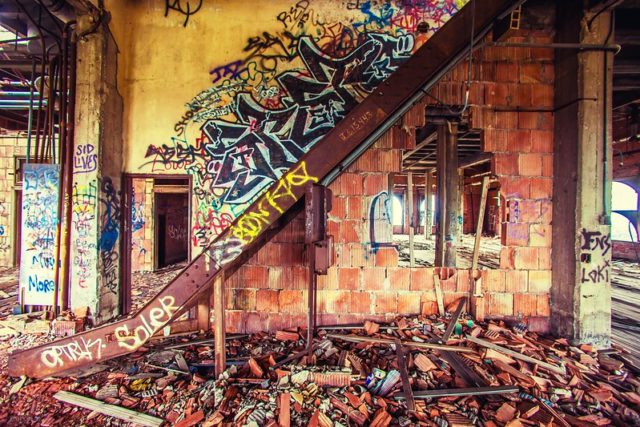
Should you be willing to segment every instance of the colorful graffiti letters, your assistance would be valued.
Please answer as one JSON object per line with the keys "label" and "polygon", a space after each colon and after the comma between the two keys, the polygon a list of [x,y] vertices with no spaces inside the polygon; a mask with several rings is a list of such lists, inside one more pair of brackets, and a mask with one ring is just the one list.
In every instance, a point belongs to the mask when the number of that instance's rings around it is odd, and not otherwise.
{"label": "colorful graffiti letters", "polygon": [[120,347],[133,351],[138,348],[156,332],[162,328],[171,318],[171,316],[180,308],[174,305],[176,299],[172,296],[165,296],[158,299],[160,306],[151,308],[149,311],[148,318],[141,314],[141,325],[138,326],[131,332],[126,324],[115,329],[115,337]]}

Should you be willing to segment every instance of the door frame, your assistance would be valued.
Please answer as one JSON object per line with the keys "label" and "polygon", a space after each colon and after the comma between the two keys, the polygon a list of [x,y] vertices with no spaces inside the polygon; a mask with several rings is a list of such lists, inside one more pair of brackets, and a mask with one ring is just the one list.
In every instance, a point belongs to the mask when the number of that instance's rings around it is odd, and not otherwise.
{"label": "door frame", "polygon": [[[131,256],[132,248],[132,215],[133,179],[186,179],[188,183],[188,225],[189,229],[188,250],[188,261],[190,264],[192,255],[191,246],[192,214],[192,176],[188,174],[126,173],[122,173],[122,207],[121,223],[122,237],[120,241],[121,260],[120,267],[120,314],[126,314],[130,313],[132,304],[132,282],[131,284],[132,270]],[[155,229],[154,231],[154,241],[155,239]]]}

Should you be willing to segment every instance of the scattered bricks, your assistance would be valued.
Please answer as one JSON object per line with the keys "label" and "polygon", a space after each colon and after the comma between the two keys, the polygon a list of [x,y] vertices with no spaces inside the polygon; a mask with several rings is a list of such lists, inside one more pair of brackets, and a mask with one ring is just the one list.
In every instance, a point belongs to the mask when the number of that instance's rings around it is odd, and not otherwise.
{"label": "scattered bricks", "polygon": [[262,312],[279,312],[279,291],[275,290],[268,290],[258,289],[256,297],[256,310]]}
{"label": "scattered bricks", "polygon": [[374,311],[381,314],[388,313],[396,313],[398,304],[397,303],[397,293],[390,291],[384,291],[380,292],[371,292],[374,297]]}
{"label": "scattered bricks", "polygon": [[513,302],[514,303],[513,310],[513,314],[517,316],[531,316],[537,314],[537,300],[540,296],[535,294],[519,293],[514,295]]}
{"label": "scattered bricks", "polygon": [[505,293],[491,293],[485,296],[486,304],[486,312],[488,315],[501,316],[509,316],[513,315],[513,310],[514,298],[513,294]]}
{"label": "scattered bricks", "polygon": [[458,269],[455,276],[456,282],[456,288],[457,292],[471,292],[470,275],[470,270],[464,270]]}
{"label": "scattered bricks", "polygon": [[385,289],[386,273],[386,269],[381,267],[371,267],[363,269],[363,281],[362,288],[365,290],[380,290]]}
{"label": "scattered bricks", "polygon": [[552,282],[552,272],[549,270],[533,270],[529,272],[529,286],[528,290],[532,293],[540,293],[547,292],[550,290]]}
{"label": "scattered bricks", "polygon": [[531,178],[530,197],[533,199],[551,199],[553,191],[553,182],[552,178]]}
{"label": "scattered bricks", "polygon": [[379,267],[389,267],[398,265],[398,252],[396,248],[379,248],[375,253],[375,265]]}
{"label": "scattered bricks", "polygon": [[414,362],[415,366],[422,372],[428,372],[432,370],[437,369],[437,367],[426,355],[422,353],[417,353],[419,354],[415,357]]}
{"label": "scattered bricks", "polygon": [[[366,217],[364,213],[363,203],[365,199],[362,197],[354,196],[352,197],[348,197],[348,206],[346,214],[346,218],[360,220]],[[367,182],[365,177],[365,184]]]}
{"label": "scattered bricks", "polygon": [[483,270],[481,275],[482,279],[482,288],[488,292],[505,292],[505,272],[500,270]]}
{"label": "scattered bricks", "polygon": [[507,133],[507,151],[515,153],[529,153],[531,150],[531,131],[527,130],[508,130]]}
{"label": "scattered bricks", "polygon": [[338,282],[339,289],[355,290],[360,288],[360,278],[361,268],[347,268],[343,267],[338,270]]}
{"label": "scattered bricks", "polygon": [[279,300],[279,306],[281,312],[290,313],[301,312],[305,311],[307,306],[305,297],[306,291],[298,290],[294,290],[284,289],[280,291]]}
{"label": "scattered bricks", "polygon": [[360,313],[367,314],[371,313],[371,297],[369,292],[353,292],[350,294],[351,300],[349,313]]}
{"label": "scattered bricks", "polygon": [[552,226],[547,224],[530,224],[530,246],[535,247],[551,247],[552,239]]}
{"label": "scattered bricks", "polygon": [[501,241],[503,246],[528,246],[529,240],[529,224],[525,223],[502,223]]}
{"label": "scattered bricks", "polygon": [[508,403],[504,403],[496,412],[496,420],[502,423],[507,423],[515,418],[516,413],[517,409]]}
{"label": "scattered bricks", "polygon": [[524,176],[541,176],[543,164],[541,155],[537,154],[525,153],[527,154],[520,154],[518,157],[518,167],[519,175]]}
{"label": "scattered bricks", "polygon": [[515,262],[515,269],[531,270],[532,269],[536,270],[539,269],[538,258],[538,252],[537,248],[525,247],[523,248],[515,248],[515,254],[514,258]]}
{"label": "scattered bricks", "polygon": [[413,314],[419,314],[421,310],[420,301],[419,295],[414,292],[399,292],[398,295],[397,309],[397,313],[402,315]]}
{"label": "scattered bricks", "polygon": [[505,272],[505,291],[509,293],[527,292],[528,288],[528,276],[527,271],[510,270]]}
{"label": "scattered bricks", "polygon": [[297,341],[301,338],[300,337],[299,333],[295,332],[279,330],[275,332],[275,337],[277,340],[284,341]]}
{"label": "scattered bricks", "polygon": [[340,290],[334,291],[333,289],[328,291],[318,291],[317,299],[318,303],[318,311],[324,313],[345,313],[349,312],[351,304],[351,296],[352,292]]}
{"label": "scattered bricks", "polygon": [[378,193],[387,189],[387,174],[372,173],[368,174],[364,177],[364,195],[368,196],[372,196],[378,194]]}
{"label": "scattered bricks", "polygon": [[204,414],[202,410],[200,410],[188,416],[178,423],[173,426],[177,427],[190,427],[194,426],[204,420]]}
{"label": "scattered bricks", "polygon": [[410,275],[410,290],[415,291],[431,291],[434,289],[433,270],[428,268],[420,267],[418,268],[411,268]]}
{"label": "scattered bricks", "polygon": [[540,153],[553,153],[553,143],[554,137],[552,131],[540,130],[531,130],[531,152]]}
{"label": "scattered bricks", "polygon": [[391,267],[387,269],[387,274],[391,288],[397,290],[410,290],[410,269],[403,267]]}
{"label": "scattered bricks", "polygon": [[500,269],[515,269],[515,248],[511,247],[502,247],[500,251]]}
{"label": "scattered bricks", "polygon": [[509,154],[495,153],[492,158],[492,172],[498,175],[518,175],[519,164],[518,161],[519,157],[518,154]]}

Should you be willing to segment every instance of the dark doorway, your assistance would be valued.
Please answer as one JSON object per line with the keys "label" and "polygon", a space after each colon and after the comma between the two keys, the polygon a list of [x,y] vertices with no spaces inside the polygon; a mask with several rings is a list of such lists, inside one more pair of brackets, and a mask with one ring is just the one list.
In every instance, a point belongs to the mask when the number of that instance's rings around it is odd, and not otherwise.
{"label": "dark doorway", "polygon": [[188,260],[189,244],[188,218],[189,206],[188,193],[159,193],[155,192],[155,210],[156,224],[155,230],[156,240],[156,268],[158,269]]}

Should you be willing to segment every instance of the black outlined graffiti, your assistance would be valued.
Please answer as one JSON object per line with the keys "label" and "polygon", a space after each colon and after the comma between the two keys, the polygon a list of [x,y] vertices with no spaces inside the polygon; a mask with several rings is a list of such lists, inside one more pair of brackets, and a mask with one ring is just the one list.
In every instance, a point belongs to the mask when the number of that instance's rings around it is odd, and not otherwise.
{"label": "black outlined graffiti", "polygon": [[197,13],[201,8],[204,0],[193,1],[194,5],[197,3],[197,6],[192,6],[192,0],[165,0],[165,11],[164,16],[167,17],[170,10],[176,11],[180,13],[185,16],[183,27],[186,27],[191,16]]}

